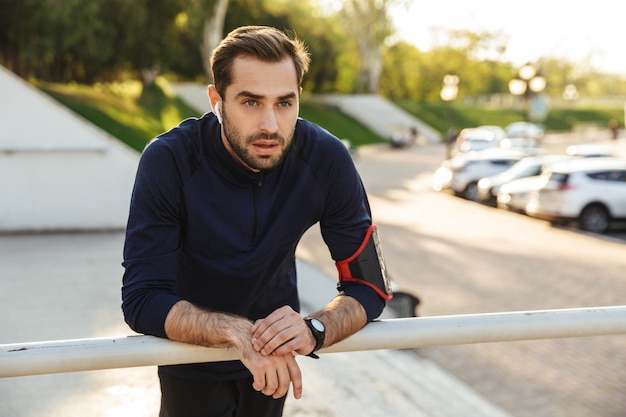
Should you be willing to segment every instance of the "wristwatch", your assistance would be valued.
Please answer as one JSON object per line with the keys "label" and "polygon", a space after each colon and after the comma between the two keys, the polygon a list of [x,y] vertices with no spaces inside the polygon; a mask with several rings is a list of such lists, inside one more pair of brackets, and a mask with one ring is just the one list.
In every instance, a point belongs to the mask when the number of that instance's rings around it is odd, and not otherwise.
{"label": "wristwatch", "polygon": [[319,356],[315,354],[323,345],[325,338],[325,327],[323,323],[319,320],[315,318],[305,318],[304,321],[311,331],[315,339],[316,343],[314,348],[307,356],[317,359],[319,359]]}

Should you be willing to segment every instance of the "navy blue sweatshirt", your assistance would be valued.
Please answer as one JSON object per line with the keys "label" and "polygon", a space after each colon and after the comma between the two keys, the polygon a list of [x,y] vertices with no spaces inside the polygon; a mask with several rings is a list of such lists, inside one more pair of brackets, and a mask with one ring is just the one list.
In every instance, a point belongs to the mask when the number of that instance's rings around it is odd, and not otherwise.
{"label": "navy blue sweatshirt", "polygon": [[[141,157],[133,191],[124,249],[124,274],[122,290],[122,307],[127,324],[137,332],[166,338],[164,323],[168,312],[176,302],[183,299],[203,308],[235,314],[253,320],[264,317],[281,306],[288,305],[298,312],[300,308],[296,282],[295,252],[298,242],[307,229],[319,222],[323,238],[334,261],[346,259],[357,250],[372,219],[365,191],[348,151],[340,141],[325,130],[302,119],[298,119],[292,145],[284,160],[274,169],[253,173],[243,168],[226,150],[221,140],[219,124],[211,112],[198,119],[187,119],[177,127],[161,135],[147,146]],[[239,361],[166,367],[167,371],[183,376],[207,379],[223,379],[244,377],[248,372]],[[385,303],[372,289],[364,285],[352,284],[343,288],[346,294],[355,298],[366,308],[369,322],[381,313]]]}

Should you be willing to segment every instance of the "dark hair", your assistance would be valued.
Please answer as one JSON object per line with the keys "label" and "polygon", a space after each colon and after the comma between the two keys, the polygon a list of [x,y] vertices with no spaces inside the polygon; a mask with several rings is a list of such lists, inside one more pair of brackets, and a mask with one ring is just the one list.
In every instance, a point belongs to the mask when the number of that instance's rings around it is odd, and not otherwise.
{"label": "dark hair", "polygon": [[293,60],[299,86],[301,85],[304,74],[308,71],[310,57],[303,42],[294,37],[293,39],[277,29],[265,26],[243,26],[232,31],[224,38],[213,52],[211,58],[211,66],[214,84],[219,94],[223,97],[226,89],[232,82],[231,70],[234,59],[240,56],[250,56],[266,62],[278,62],[288,57]]}

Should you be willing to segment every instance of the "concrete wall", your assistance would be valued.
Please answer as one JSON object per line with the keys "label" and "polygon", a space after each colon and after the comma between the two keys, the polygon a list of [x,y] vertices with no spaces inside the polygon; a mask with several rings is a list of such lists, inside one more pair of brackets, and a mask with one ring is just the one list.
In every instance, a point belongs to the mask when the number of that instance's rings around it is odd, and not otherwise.
{"label": "concrete wall", "polygon": [[126,221],[130,197],[139,154],[105,132],[87,122],[4,68],[0,68],[0,232],[61,231],[124,229]]}

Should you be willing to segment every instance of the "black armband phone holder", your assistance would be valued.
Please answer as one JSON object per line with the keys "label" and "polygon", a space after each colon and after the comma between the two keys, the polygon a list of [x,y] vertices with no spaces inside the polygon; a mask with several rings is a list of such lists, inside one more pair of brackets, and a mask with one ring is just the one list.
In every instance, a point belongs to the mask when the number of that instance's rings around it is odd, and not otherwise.
{"label": "black armband phone holder", "polygon": [[344,260],[335,263],[339,273],[339,286],[344,283],[355,282],[364,284],[372,288],[385,300],[390,300],[393,296],[390,281],[388,277],[376,225],[371,225],[366,232],[365,238],[356,252],[350,257]]}

